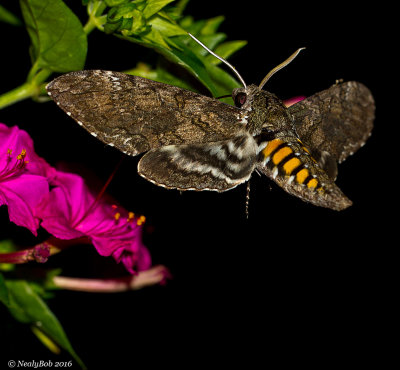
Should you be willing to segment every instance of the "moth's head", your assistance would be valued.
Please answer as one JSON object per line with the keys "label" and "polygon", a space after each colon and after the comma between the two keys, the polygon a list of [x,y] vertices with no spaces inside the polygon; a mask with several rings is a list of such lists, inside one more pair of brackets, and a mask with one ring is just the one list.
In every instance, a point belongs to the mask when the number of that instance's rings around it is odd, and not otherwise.
{"label": "moth's head", "polygon": [[240,88],[234,89],[232,93],[232,97],[236,106],[236,107],[251,111],[252,106],[255,99],[255,97],[257,101],[257,96],[262,95],[262,90],[267,81],[278,71],[290,63],[299,53],[299,52],[305,48],[300,48],[293,54],[281,64],[271,70],[264,78],[258,86],[254,85],[246,86],[243,80],[234,68],[232,67],[233,71],[238,75],[244,87]]}
{"label": "moth's head", "polygon": [[288,117],[287,109],[281,100],[273,94],[267,91],[261,89],[255,85],[251,85],[245,88],[238,88],[233,91],[232,96],[236,106],[237,107],[247,111],[246,115],[248,115],[248,128],[253,135],[257,135],[263,132],[275,132],[286,128],[287,124],[292,121]]}
{"label": "moth's head", "polygon": [[236,107],[250,111],[251,109],[254,97],[256,95],[261,91],[258,86],[254,85],[250,85],[248,86],[234,89],[232,93],[232,98]]}

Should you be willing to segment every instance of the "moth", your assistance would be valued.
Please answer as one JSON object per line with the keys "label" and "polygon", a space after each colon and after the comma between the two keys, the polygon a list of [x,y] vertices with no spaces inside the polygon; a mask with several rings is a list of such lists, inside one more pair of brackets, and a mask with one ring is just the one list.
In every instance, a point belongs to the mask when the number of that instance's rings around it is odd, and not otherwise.
{"label": "moth", "polygon": [[228,65],[239,78],[244,87],[233,89],[232,96],[235,106],[229,105],[215,99],[173,86],[139,77],[116,72],[99,70],[86,70],[65,74],[50,82],[47,87],[48,94],[62,109],[95,137],[129,155],[134,156],[146,152],[138,163],[138,173],[154,184],[170,189],[227,191],[249,180],[254,171],[265,174],[287,192],[315,205],[341,211],[353,204],[334,183],[337,173],[337,165],[360,148],[372,132],[374,116],[374,100],[368,88],[358,82],[338,83],[287,108],[277,96],[262,88],[273,74],[291,62],[301,49],[268,73],[259,86],[246,84],[237,71],[227,61],[215,54],[199,41],[191,36],[212,54]]}

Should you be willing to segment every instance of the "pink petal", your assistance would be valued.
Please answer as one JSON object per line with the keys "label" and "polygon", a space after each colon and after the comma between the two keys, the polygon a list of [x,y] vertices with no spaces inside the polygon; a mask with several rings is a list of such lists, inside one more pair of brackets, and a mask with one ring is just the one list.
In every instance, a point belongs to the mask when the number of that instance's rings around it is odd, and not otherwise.
{"label": "pink petal", "polygon": [[290,107],[290,106],[295,104],[299,102],[300,101],[304,100],[307,97],[303,96],[298,96],[288,99],[284,100],[283,102],[286,107]]}
{"label": "pink petal", "polygon": [[54,236],[61,239],[72,239],[84,236],[85,232],[79,229],[79,221],[84,215],[89,203],[94,200],[90,193],[83,190],[85,189],[83,180],[80,176],[61,172],[57,172],[51,185],[55,186],[46,197],[45,196],[36,211],[37,217],[42,219],[41,226]]}
{"label": "pink petal", "polygon": [[23,175],[6,181],[0,184],[0,205],[7,205],[10,220],[16,224],[27,228],[35,235],[37,235],[36,231],[39,226],[39,221],[34,212],[35,208],[43,197],[47,195],[49,190],[47,179],[41,176],[24,174]]}

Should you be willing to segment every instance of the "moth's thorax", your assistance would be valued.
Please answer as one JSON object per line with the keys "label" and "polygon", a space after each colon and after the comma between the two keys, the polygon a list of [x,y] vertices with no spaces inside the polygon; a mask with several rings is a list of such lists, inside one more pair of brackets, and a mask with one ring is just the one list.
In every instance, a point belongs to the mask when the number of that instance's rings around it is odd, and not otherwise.
{"label": "moth's thorax", "polygon": [[246,88],[235,89],[232,95],[236,105],[240,104],[240,97],[246,95],[245,102],[239,107],[245,111],[246,111],[247,121],[247,130],[254,136],[258,135],[263,131],[270,131],[275,132],[292,128],[292,121],[291,117],[282,101],[273,94],[267,91],[261,90],[257,85],[251,85]]}

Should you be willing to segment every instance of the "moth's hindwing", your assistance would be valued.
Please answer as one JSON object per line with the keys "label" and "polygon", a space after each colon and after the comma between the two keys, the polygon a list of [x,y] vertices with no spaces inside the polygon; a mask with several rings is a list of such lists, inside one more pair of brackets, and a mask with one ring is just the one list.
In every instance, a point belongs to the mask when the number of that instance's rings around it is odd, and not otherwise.
{"label": "moth's hindwing", "polygon": [[98,70],[86,70],[66,74],[57,78],[47,85],[47,89],[49,94],[62,109],[94,136],[105,143],[114,146],[123,152],[130,155],[136,155],[142,152],[165,145],[212,142],[229,139],[242,130],[244,125],[238,122],[239,109],[211,98],[186,90],[177,87],[122,73]]}
{"label": "moth's hindwing", "polygon": [[298,138],[291,133],[280,135],[272,140],[260,143],[260,151],[256,168],[274,181],[287,192],[315,205],[330,208],[336,210],[341,210],[346,208],[352,204],[352,203],[341,191],[313,157],[310,152]]}
{"label": "moth's hindwing", "polygon": [[160,186],[182,190],[205,190],[226,191],[248,180],[255,167],[258,145],[249,133],[245,132],[228,140],[203,144],[171,145],[151,150],[143,156],[138,165],[139,174],[148,180]]}
{"label": "moth's hindwing", "polygon": [[318,93],[288,108],[294,120],[294,128],[300,138],[311,150],[315,150],[321,152],[327,152],[332,156],[340,163],[360,148],[365,142],[370,135],[373,126],[375,107],[374,100],[370,91],[363,84],[356,82],[348,82],[335,85],[328,89]]}

